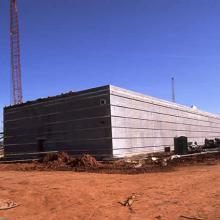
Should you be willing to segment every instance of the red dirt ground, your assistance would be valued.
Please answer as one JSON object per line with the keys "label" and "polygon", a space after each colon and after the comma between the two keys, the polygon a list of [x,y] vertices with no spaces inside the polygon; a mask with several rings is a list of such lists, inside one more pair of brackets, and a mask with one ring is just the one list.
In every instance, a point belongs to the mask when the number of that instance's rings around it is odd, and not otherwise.
{"label": "red dirt ground", "polygon": [[[129,175],[125,174],[107,174],[83,173],[67,171],[12,171],[4,170],[4,165],[0,165],[0,199],[10,199],[17,203],[21,204],[20,206],[9,210],[0,211],[0,219],[11,220],[36,220],[66,220],[70,219],[101,220],[107,219],[118,220],[149,220],[153,219],[172,220],[182,220],[187,219],[179,216],[195,217],[207,220],[215,220],[220,219],[220,164],[214,165],[203,165],[180,167],[175,168],[175,171]],[[133,194],[137,192],[138,196],[132,205],[133,211],[132,211],[118,203]]]}

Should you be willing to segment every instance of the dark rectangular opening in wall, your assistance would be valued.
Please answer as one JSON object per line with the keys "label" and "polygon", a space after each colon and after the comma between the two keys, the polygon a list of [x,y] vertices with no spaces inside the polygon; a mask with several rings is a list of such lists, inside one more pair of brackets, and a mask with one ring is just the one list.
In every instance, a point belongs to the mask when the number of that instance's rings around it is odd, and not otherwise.
{"label": "dark rectangular opening in wall", "polygon": [[45,139],[38,139],[37,142],[37,151],[40,152],[44,152],[45,150],[44,146],[45,144]]}

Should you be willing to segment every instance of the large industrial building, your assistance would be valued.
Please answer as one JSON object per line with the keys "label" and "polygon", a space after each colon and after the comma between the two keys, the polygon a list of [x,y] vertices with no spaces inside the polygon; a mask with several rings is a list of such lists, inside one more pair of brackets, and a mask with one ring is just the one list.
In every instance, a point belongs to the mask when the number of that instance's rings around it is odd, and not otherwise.
{"label": "large industrial building", "polygon": [[173,148],[173,138],[177,136],[185,136],[192,142],[196,141],[200,144],[203,144],[206,137],[211,139],[220,137],[220,116],[181,105],[147,96],[138,93],[113,86],[109,85],[101,87],[95,88],[77,92],[72,92],[56,96],[7,107],[4,108],[4,147],[5,155],[16,154],[23,154],[46,151],[64,151],[74,154],[79,154],[88,153],[98,157],[121,157],[136,154],[163,151],[165,147],[169,147]]}

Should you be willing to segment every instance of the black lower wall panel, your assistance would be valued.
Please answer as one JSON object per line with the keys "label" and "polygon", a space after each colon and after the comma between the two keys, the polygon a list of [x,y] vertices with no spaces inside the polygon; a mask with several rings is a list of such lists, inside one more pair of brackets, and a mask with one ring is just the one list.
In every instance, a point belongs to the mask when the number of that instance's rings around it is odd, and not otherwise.
{"label": "black lower wall panel", "polygon": [[18,154],[22,154],[46,151],[65,151],[74,154],[81,154],[88,153],[98,157],[112,157],[112,150],[110,104],[110,95],[109,86],[105,86],[73,93],[38,100],[4,108],[4,147],[5,155]]}

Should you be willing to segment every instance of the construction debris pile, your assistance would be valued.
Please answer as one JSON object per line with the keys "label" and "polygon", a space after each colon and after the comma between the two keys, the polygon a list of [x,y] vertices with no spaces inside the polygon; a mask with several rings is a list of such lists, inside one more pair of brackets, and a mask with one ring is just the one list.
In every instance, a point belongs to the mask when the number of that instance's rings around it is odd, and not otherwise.
{"label": "construction debris pile", "polygon": [[106,161],[98,161],[92,156],[88,154],[85,154],[81,157],[75,157],[63,152],[58,153],[48,154],[38,163],[37,162],[39,168],[43,169],[56,170],[64,170],[87,171],[91,171],[121,173],[121,172],[130,173],[146,172],[161,171],[161,169],[168,169],[169,166],[167,162],[168,154],[160,154],[160,157],[157,157],[149,155],[148,156],[144,155],[137,157],[133,157],[114,160]]}
{"label": "construction debris pile", "polygon": [[175,167],[180,166],[185,166],[199,164],[203,164],[212,165],[220,163],[220,152],[211,152],[213,153],[206,152],[190,154],[182,155],[176,155],[171,152],[169,153],[161,153],[147,154],[139,155],[127,158],[104,161],[98,161],[92,156],[88,154],[85,154],[80,157],[76,157],[63,152],[58,153],[51,153],[47,154],[42,158],[38,161],[34,161],[30,163],[6,163],[1,165],[0,170],[32,171],[34,170],[45,171],[75,171],[82,172],[87,171],[87,172],[110,173],[123,173],[130,174],[145,173],[154,172],[169,171],[174,170]]}
{"label": "construction debris pile", "polygon": [[9,170],[28,171],[37,170],[42,171],[46,170],[47,171],[75,171],[82,172],[87,171],[87,172],[110,173],[122,173],[131,174],[144,173],[155,172],[168,171],[172,170],[177,166],[183,166],[195,164],[204,164],[211,165],[216,164],[220,162],[220,152],[216,153],[204,153],[184,155],[174,155],[171,153],[157,153],[145,155],[139,155],[127,158],[120,159],[107,161],[98,161],[92,156],[88,154],[83,155],[80,157],[76,157],[63,152],[55,153],[46,154],[41,160],[30,163],[20,163],[2,164],[0,169]]}
{"label": "construction debris pile", "polygon": [[220,148],[220,139],[218,138],[213,139],[215,140],[211,139],[205,139],[205,145],[202,147],[205,149],[207,149]]}
{"label": "construction debris pile", "polygon": [[36,161],[32,161],[32,163],[19,163],[12,161],[13,163],[10,169],[17,170],[21,170],[25,171],[32,170],[61,170],[82,171],[110,173],[127,173],[131,174],[140,173],[154,172],[161,171],[168,171],[173,169],[177,166],[197,164],[203,164],[212,165],[220,162],[220,139],[216,139],[212,140],[206,139],[204,145],[198,145],[196,142],[192,143],[187,141],[187,137],[182,136],[174,138],[174,152],[167,149],[163,152],[159,152],[150,154],[141,154],[125,158],[108,160],[97,161],[94,157],[88,154],[85,154],[80,157],[76,156],[70,155],[64,152],[52,152],[43,154],[39,154],[39,159]]}
{"label": "construction debris pile", "polygon": [[214,138],[216,139],[205,139],[205,141],[204,145],[198,145],[197,142],[188,142],[188,153],[196,153],[210,151],[219,150],[220,148],[220,139],[218,138]]}
{"label": "construction debris pile", "polygon": [[99,168],[103,166],[100,162],[99,162],[93,157],[88,154],[84,154],[82,157],[78,158],[76,158],[64,152],[59,152],[61,153],[54,153],[46,154],[40,162],[41,166],[42,164],[44,168],[49,169],[58,170],[74,168]]}
{"label": "construction debris pile", "polygon": [[174,140],[174,153],[180,155],[192,154],[196,153],[209,152],[214,152],[212,151],[220,152],[220,140],[219,138],[211,139],[205,139],[204,144],[202,145],[197,145],[199,144],[195,141],[196,142],[188,142],[188,138],[184,136],[179,136],[181,137],[175,137]]}

